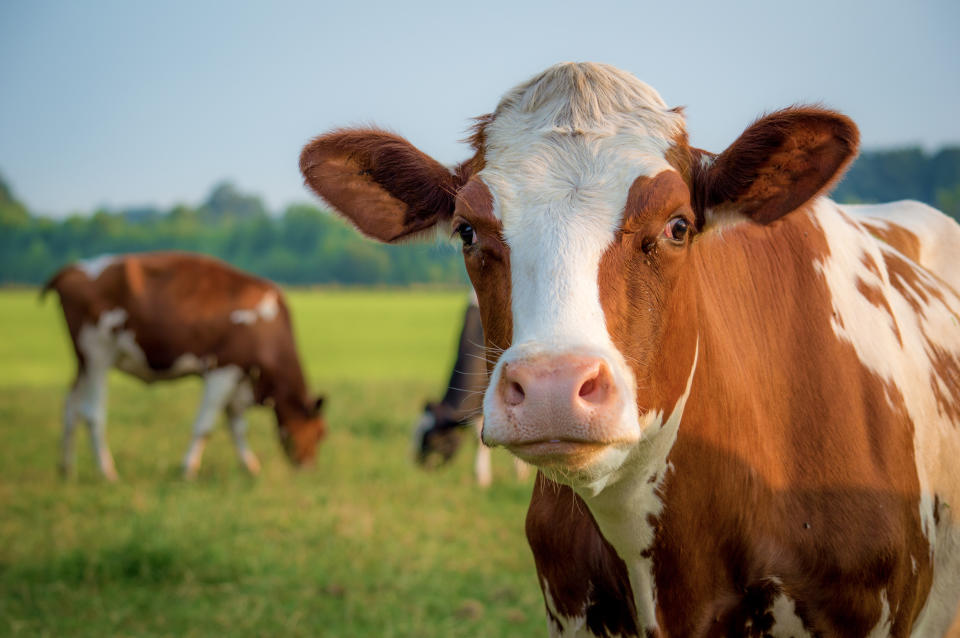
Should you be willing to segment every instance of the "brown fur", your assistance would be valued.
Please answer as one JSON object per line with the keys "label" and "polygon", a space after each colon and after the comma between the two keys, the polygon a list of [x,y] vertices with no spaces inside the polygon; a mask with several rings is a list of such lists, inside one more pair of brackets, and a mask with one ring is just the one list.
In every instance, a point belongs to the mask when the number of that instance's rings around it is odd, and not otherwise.
{"label": "brown fur", "polygon": [[[664,490],[665,506],[654,547],[663,626],[669,635],[741,634],[746,620],[766,610],[756,599],[775,575],[782,584],[776,587],[797,602],[799,615],[810,630],[823,635],[862,635],[880,621],[879,594],[884,588],[894,610],[894,633],[910,626],[925,598],[932,574],[918,513],[919,488],[913,463],[912,426],[903,407],[890,411],[886,399],[891,390],[864,368],[850,346],[837,340],[830,325],[829,291],[817,283],[811,264],[827,250],[822,236],[803,214],[796,214],[775,228],[744,225],[725,231],[722,240],[696,242],[679,276],[691,287],[671,326],[689,340],[698,334],[701,359],[680,433],[670,458],[674,466]],[[911,555],[918,560],[919,577],[911,576]],[[672,366],[665,360],[652,368],[666,372]],[[729,326],[749,326],[748,330],[730,330]],[[752,618],[759,636],[760,619]]]}
{"label": "brown fur", "polygon": [[492,197],[486,185],[481,180],[472,180],[458,193],[456,212],[450,225],[455,229],[462,221],[473,226],[477,234],[477,244],[472,247],[464,247],[463,253],[468,272],[477,292],[488,353],[488,371],[492,370],[500,353],[508,347],[512,340],[512,319],[510,307],[510,270],[509,253],[502,240],[502,226],[492,213]]}
{"label": "brown fur", "polygon": [[918,263],[922,263],[920,249],[920,241],[913,233],[895,224],[890,224],[883,226],[868,223],[864,225],[872,235],[884,242],[894,247],[910,259]]}

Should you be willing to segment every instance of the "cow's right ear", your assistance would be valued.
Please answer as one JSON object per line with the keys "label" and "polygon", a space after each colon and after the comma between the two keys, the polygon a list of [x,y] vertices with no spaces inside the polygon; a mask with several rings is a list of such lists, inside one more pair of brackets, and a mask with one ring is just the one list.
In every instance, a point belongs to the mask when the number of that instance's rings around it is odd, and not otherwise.
{"label": "cow's right ear", "polygon": [[359,129],[343,129],[320,136],[305,146],[300,156],[300,168],[308,186],[367,236],[385,242],[392,242],[427,230],[443,219],[453,215],[456,191],[454,175],[446,167],[417,149],[404,138],[381,130]]}

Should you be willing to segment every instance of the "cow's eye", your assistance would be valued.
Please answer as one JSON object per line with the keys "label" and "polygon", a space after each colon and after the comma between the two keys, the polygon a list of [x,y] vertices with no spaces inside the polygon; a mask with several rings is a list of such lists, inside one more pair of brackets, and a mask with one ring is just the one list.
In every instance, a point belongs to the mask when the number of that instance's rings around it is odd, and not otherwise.
{"label": "cow's eye", "polygon": [[664,229],[664,236],[674,242],[682,242],[686,237],[689,231],[689,222],[683,217],[675,217],[668,222]]}
{"label": "cow's eye", "polygon": [[477,240],[476,230],[469,224],[465,222],[461,222],[455,229],[455,233],[459,234],[464,246],[466,247],[474,245]]}

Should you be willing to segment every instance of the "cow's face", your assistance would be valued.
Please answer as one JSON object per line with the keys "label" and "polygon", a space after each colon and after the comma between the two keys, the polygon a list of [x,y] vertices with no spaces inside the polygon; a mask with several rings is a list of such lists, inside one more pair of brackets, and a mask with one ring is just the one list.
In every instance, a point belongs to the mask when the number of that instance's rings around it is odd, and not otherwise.
{"label": "cow's face", "polygon": [[[589,158],[587,166],[555,162],[571,172],[528,184],[490,163],[460,191],[450,228],[462,239],[465,263],[479,297],[489,347],[499,355],[484,402],[484,441],[489,445],[503,445],[525,461],[556,472],[570,482],[591,482],[621,465],[641,438],[662,398],[676,402],[677,396],[663,396],[665,388],[651,386],[650,365],[665,358],[690,370],[696,337],[683,328],[675,335],[664,335],[676,297],[684,294],[683,274],[697,226],[689,189],[680,173],[658,155],[638,153],[617,154],[620,140],[589,140],[573,138],[563,154]],[[543,163],[543,158],[534,157],[510,164]],[[630,168],[603,169],[624,161]],[[532,195],[527,199],[514,195],[526,189]]]}
{"label": "cow's face", "polygon": [[496,361],[484,402],[484,441],[503,446],[570,485],[600,484],[616,474],[664,415],[675,415],[689,393],[697,354],[696,251],[714,224],[732,219],[766,224],[799,207],[822,190],[852,157],[856,146],[856,128],[843,116],[817,108],[790,109],[767,116],[750,127],[726,152],[715,157],[688,147],[681,113],[667,108],[655,91],[625,73],[599,65],[558,65],[507,94],[493,114],[481,119],[472,141],[478,154],[452,173],[394,135],[376,131],[344,131],[321,137],[305,148],[300,165],[309,185],[368,235],[390,242],[440,224],[462,240],[465,264],[478,295],[489,355]]}
{"label": "cow's face", "polygon": [[324,398],[320,397],[307,406],[299,406],[295,409],[287,411],[278,411],[278,432],[281,443],[290,461],[297,466],[302,466],[310,464],[314,461],[318,444],[324,437],[326,433],[326,422],[323,413]]}
{"label": "cow's face", "polygon": [[439,403],[429,402],[425,407],[420,419],[415,427],[412,440],[415,460],[418,464],[428,468],[432,468],[449,462],[455,454],[461,443],[461,431],[464,425],[461,419],[456,418],[451,409]]}
{"label": "cow's face", "polygon": [[[500,354],[484,399],[484,442],[504,446],[529,463],[562,472],[571,480],[589,480],[618,466],[643,435],[643,416],[649,396],[638,396],[637,380],[648,376],[636,353],[656,351],[660,316],[685,258],[696,222],[688,189],[679,172],[665,158],[684,142],[681,114],[668,110],[653,90],[637,82],[618,94],[602,96],[613,115],[604,119],[602,113],[566,115],[561,82],[552,81],[537,104],[522,89],[510,96],[482,131],[485,164],[458,193],[450,228],[462,238],[465,263],[480,300],[488,346]],[[624,292],[636,293],[624,306]],[[629,323],[630,332],[615,329]],[[541,119],[555,124],[544,128]]]}

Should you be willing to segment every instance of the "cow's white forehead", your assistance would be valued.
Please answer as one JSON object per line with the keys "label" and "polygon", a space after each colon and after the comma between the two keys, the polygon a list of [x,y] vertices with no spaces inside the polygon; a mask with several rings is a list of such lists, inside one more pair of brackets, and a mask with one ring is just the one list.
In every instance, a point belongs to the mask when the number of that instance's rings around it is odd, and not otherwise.
{"label": "cow's white forehead", "polygon": [[552,131],[574,134],[614,135],[627,128],[645,131],[648,136],[672,141],[683,129],[683,116],[678,112],[669,109],[656,91],[630,74],[610,66],[592,63],[563,63],[554,66],[516,87],[504,95],[497,107],[487,131],[488,147],[496,141],[490,138],[500,129],[512,130],[521,127],[547,132]]}
{"label": "cow's white forehead", "polygon": [[671,168],[664,155],[684,134],[682,114],[668,109],[656,91],[627,73],[603,64],[559,64],[507,93],[484,129],[485,166],[479,175],[491,191],[494,213],[502,222],[504,238],[510,248],[513,295],[514,343],[559,341],[612,349],[600,306],[597,279],[600,259],[619,227],[631,184],[639,176],[652,176]]}
{"label": "cow's white forehead", "polygon": [[[553,67],[506,93],[484,130],[485,166],[480,175],[494,196],[494,212],[504,224],[507,236],[513,228],[522,233],[525,225],[545,222],[535,216],[541,205],[567,216],[620,217],[630,184],[640,175],[652,176],[671,167],[665,158],[666,151],[685,135],[683,115],[668,108],[656,91],[627,73],[605,65],[564,63]],[[527,212],[532,212],[534,219],[527,221]]]}

